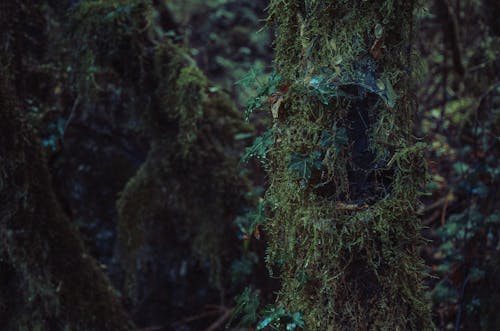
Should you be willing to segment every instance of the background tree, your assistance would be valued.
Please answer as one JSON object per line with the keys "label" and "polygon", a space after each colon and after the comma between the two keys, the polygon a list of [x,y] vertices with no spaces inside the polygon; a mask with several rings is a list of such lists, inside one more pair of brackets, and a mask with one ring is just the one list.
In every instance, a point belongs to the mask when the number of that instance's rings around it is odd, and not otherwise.
{"label": "background tree", "polygon": [[168,21],[170,15],[163,16],[151,1],[130,1],[115,2],[87,1],[75,8],[70,23],[76,58],[84,59],[76,69],[79,73],[75,82],[84,107],[105,103],[119,93],[120,107],[136,113],[151,147],[146,160],[125,187],[118,201],[117,245],[120,263],[124,270],[124,294],[130,303],[139,325],[169,325],[179,320],[179,316],[189,316],[201,311],[206,303],[220,304],[219,313],[227,318],[229,309],[223,305],[234,289],[229,281],[229,265],[238,255],[233,220],[246,204],[243,193],[248,189],[246,178],[239,175],[237,134],[251,133],[251,128],[236,111],[227,94],[209,82],[185,49],[174,44],[171,35],[167,35],[164,26],[175,27],[175,23]]}
{"label": "background tree", "polygon": [[0,324],[6,330],[133,330],[133,324],[125,312],[115,292],[98,265],[86,252],[77,232],[64,214],[53,192],[51,181],[44,156],[39,142],[15,101],[15,92],[7,87],[4,68],[2,68],[2,80],[0,86],[0,119],[1,123],[0,138],[0,257],[1,276],[0,280]]}

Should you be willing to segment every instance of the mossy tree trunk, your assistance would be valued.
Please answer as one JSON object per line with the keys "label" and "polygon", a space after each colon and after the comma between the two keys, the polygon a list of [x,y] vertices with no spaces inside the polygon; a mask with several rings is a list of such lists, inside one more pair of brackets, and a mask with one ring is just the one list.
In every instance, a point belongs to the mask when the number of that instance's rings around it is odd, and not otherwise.
{"label": "mossy tree trunk", "polygon": [[185,49],[173,43],[163,29],[162,24],[172,25],[172,22],[159,21],[161,13],[150,1],[118,0],[109,2],[95,1],[82,2],[72,13],[71,24],[76,53],[82,60],[78,77],[87,77],[76,84],[83,99],[82,103],[97,103],[113,95],[113,89],[120,90],[121,108],[138,113],[142,121],[143,131],[150,141],[150,148],[146,161],[129,181],[118,199],[117,245],[120,263],[125,271],[123,293],[130,300],[138,325],[169,325],[181,317],[199,313],[207,303],[222,304],[225,296],[223,282],[229,274],[229,264],[237,255],[238,248],[233,228],[233,220],[245,205],[246,180],[239,173],[239,153],[235,133],[251,131],[226,94],[209,82]]}
{"label": "mossy tree trunk", "polygon": [[93,259],[87,255],[78,234],[63,213],[53,193],[50,177],[40,145],[32,129],[24,118],[23,113],[14,100],[14,92],[7,88],[4,75],[0,84],[0,298],[0,324],[3,330],[132,330],[133,326],[121,305],[114,291],[101,270]]}
{"label": "mossy tree trunk", "polygon": [[281,77],[280,89],[270,98],[274,122],[272,132],[274,144],[268,151],[270,186],[266,195],[272,207],[272,215],[267,227],[269,234],[268,262],[272,272],[278,274],[283,282],[276,302],[288,311],[302,313],[306,330],[428,330],[433,328],[428,304],[424,296],[422,263],[418,252],[420,223],[416,216],[418,193],[425,175],[420,145],[415,143],[411,133],[415,102],[411,93],[412,67],[411,41],[414,1],[361,1],[271,0],[269,21],[278,29],[275,47],[277,72]]}
{"label": "mossy tree trunk", "polygon": [[248,129],[227,96],[219,92],[209,92],[209,82],[184,51],[166,42],[156,52],[158,66],[156,70],[161,80],[155,96],[159,108],[151,108],[146,115],[146,127],[153,130],[150,150],[145,162],[127,184],[117,203],[119,216],[118,231],[118,243],[122,262],[127,273],[125,292],[131,298],[138,309],[148,311],[156,322],[172,322],[175,316],[192,314],[202,309],[204,304],[221,302],[225,295],[225,286],[229,285],[229,264],[237,255],[236,237],[232,229],[234,218],[245,204],[243,193],[248,189],[243,178],[239,176],[239,168],[234,135]]}

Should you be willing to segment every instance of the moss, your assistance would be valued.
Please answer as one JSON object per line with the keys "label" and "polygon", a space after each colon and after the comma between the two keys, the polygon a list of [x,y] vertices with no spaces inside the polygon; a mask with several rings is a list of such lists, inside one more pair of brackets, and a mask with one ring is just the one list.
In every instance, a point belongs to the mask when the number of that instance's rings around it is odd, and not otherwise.
{"label": "moss", "polygon": [[[415,213],[425,168],[420,146],[412,140],[411,129],[415,105],[411,95],[411,69],[413,56],[411,51],[413,2],[377,1],[285,1],[275,0],[270,3],[269,23],[278,30],[275,46],[277,72],[284,77],[288,90],[281,101],[280,114],[273,127],[276,143],[268,150],[270,185],[266,195],[273,208],[273,215],[266,228],[269,234],[268,262],[270,270],[281,278],[282,287],[276,300],[289,311],[300,311],[303,315],[307,330],[427,330],[433,327],[422,281],[425,275],[418,252],[420,223]],[[319,163],[307,178],[297,176],[295,159],[316,154]]]}
{"label": "moss", "polygon": [[2,296],[0,307],[6,307],[6,315],[0,309],[0,319],[4,328],[12,330],[132,330],[133,326],[121,306],[116,294],[95,261],[86,254],[82,243],[77,233],[63,213],[53,193],[50,177],[40,145],[12,96],[14,92],[7,88],[4,77],[0,85],[0,118],[1,122],[0,139],[0,206],[0,262],[5,273],[2,277],[8,281],[0,285],[0,293],[4,294],[10,292],[9,296]]}
{"label": "moss", "polygon": [[121,1],[119,12],[114,2],[89,1],[75,9],[71,20],[76,32],[73,38],[79,38],[79,52],[90,60],[77,70],[90,78],[78,85],[91,103],[106,95],[99,90],[101,77],[105,77],[123,90],[124,106],[140,114],[145,133],[150,139],[150,150],[146,160],[137,173],[127,184],[117,202],[119,218],[117,226],[119,256],[125,271],[124,294],[131,300],[135,311],[147,311],[149,322],[169,323],[172,316],[191,313],[201,308],[201,304],[225,298],[222,283],[236,249],[228,238],[232,236],[232,220],[244,205],[243,193],[246,189],[246,180],[239,175],[238,150],[234,134],[250,130],[225,94],[212,86],[185,50],[164,37],[155,21],[154,9],[148,1]]}
{"label": "moss", "polygon": [[[230,226],[232,219],[243,203],[242,194],[245,190],[245,182],[238,174],[237,154],[227,154],[235,148],[233,137],[242,126],[242,120],[224,94],[209,93],[207,81],[193,65],[182,68],[185,64],[177,62],[181,69],[177,70],[178,76],[159,84],[158,97],[163,108],[153,109],[149,113],[151,121],[145,127],[154,127],[157,131],[151,142],[151,149],[146,161],[125,188],[117,204],[119,215],[119,241],[122,246],[123,259],[127,262],[129,293],[134,297],[140,282],[136,278],[138,274],[144,275],[148,258],[143,249],[151,249],[155,251],[172,250],[174,245],[187,248],[181,256],[168,256],[174,266],[181,257],[187,259],[193,254],[199,261],[209,260],[213,284],[220,286],[220,267],[229,262],[225,240],[231,235]],[[165,112],[165,116],[178,125],[177,140],[172,140],[167,127],[158,124],[156,111]],[[178,60],[178,57],[164,58],[168,48],[178,56],[184,54],[179,50],[165,45],[158,52],[164,63]],[[161,236],[169,239],[163,243],[158,241]]]}

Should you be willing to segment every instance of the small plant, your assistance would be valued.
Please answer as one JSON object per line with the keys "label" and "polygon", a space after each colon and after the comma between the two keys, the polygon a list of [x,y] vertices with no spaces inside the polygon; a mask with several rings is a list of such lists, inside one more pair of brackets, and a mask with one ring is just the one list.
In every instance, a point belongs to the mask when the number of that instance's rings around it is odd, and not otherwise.
{"label": "small plant", "polygon": [[281,330],[284,326],[286,331],[290,331],[305,327],[304,326],[304,322],[302,318],[302,314],[299,312],[290,313],[285,311],[283,307],[279,306],[278,308],[273,307],[268,310],[265,315],[263,319],[257,324],[256,330],[262,330],[267,327],[270,327],[276,330]]}
{"label": "small plant", "polygon": [[242,158],[242,162],[248,162],[251,158],[255,157],[263,164],[265,164],[267,157],[267,153],[269,149],[275,142],[272,129],[268,129],[262,136],[256,138],[252,146],[246,148],[246,151]]}
{"label": "small plant", "polygon": [[239,326],[250,327],[257,323],[256,330],[264,330],[270,328],[274,330],[285,330],[290,331],[297,330],[304,327],[304,321],[300,312],[289,313],[281,306],[275,307],[269,306],[259,311],[260,301],[258,292],[253,290],[248,286],[239,297],[236,298],[236,304],[230,324],[236,317],[240,317]]}
{"label": "small plant", "polygon": [[246,327],[249,327],[256,323],[258,319],[258,308],[260,304],[260,300],[259,296],[257,292],[252,290],[250,287],[246,287],[242,294],[239,295],[236,299],[236,306],[233,312],[232,318],[230,319],[229,324],[232,324],[232,322],[236,317],[240,317],[239,325]]}
{"label": "small plant", "polygon": [[248,121],[252,113],[256,110],[261,110],[264,106],[270,95],[276,92],[281,81],[281,76],[274,72],[270,74],[266,82],[264,82],[258,77],[263,75],[264,68],[258,66],[252,68],[242,79],[238,81],[238,84],[245,86],[251,86],[255,87],[256,91],[256,95],[247,101],[247,107],[245,113],[245,120]]}
{"label": "small plant", "polygon": [[296,176],[301,180],[305,182],[308,182],[312,176],[313,170],[321,170],[322,164],[322,154],[320,151],[316,150],[309,154],[300,154],[296,153],[292,154],[290,162],[288,168],[293,171]]}
{"label": "small plant", "polygon": [[352,99],[357,98],[362,98],[367,92],[375,94],[389,107],[392,108],[395,106],[396,95],[388,79],[375,77],[373,65],[369,65],[344,77],[338,77],[335,73],[331,73],[327,70],[323,70],[323,73],[312,77],[307,84],[311,95],[315,96],[318,100],[327,105],[335,98],[343,97]]}

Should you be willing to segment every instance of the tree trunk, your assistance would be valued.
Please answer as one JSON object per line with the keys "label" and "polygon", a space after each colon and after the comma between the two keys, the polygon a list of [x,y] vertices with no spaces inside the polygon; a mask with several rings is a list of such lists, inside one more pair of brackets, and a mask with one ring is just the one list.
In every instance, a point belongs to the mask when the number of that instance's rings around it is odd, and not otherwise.
{"label": "tree trunk", "polygon": [[268,151],[270,186],[266,195],[272,207],[272,216],[267,227],[270,236],[268,254],[269,268],[282,279],[282,287],[276,303],[289,311],[302,313],[306,330],[428,330],[433,328],[429,306],[424,296],[423,267],[418,251],[420,223],[416,216],[419,190],[423,181],[425,168],[420,145],[415,143],[411,133],[413,116],[416,110],[414,98],[410,91],[412,58],[411,50],[413,1],[354,1],[272,0],[270,6],[270,24],[276,25],[277,37],[275,45],[277,71],[281,78],[277,93],[270,99],[274,120],[272,131],[274,144]]}
{"label": "tree trunk", "polygon": [[[126,185],[117,203],[118,215],[118,243],[122,262],[127,273],[125,291],[142,315],[145,311],[158,323],[174,322],[175,316],[187,316],[199,313],[207,303],[219,303],[224,300],[224,284],[229,284],[229,263],[237,257],[236,235],[232,230],[233,219],[245,204],[243,193],[248,190],[243,177],[239,176],[239,168],[234,135],[248,130],[226,95],[220,92],[210,93],[207,78],[189,61],[186,52],[166,42],[157,52],[161,65],[156,70],[164,79],[159,84],[160,88],[156,92],[163,100],[158,102],[159,109],[148,109],[146,128],[156,127],[148,157],[137,173]],[[170,126],[161,121],[166,117],[171,117]]]}
{"label": "tree trunk", "polygon": [[74,10],[72,19],[75,47],[79,57],[89,59],[81,65],[79,77],[84,77],[97,68],[91,79],[83,80],[77,84],[88,103],[98,103],[114,92],[97,88],[101,81],[113,82],[113,89],[120,89],[121,106],[140,115],[145,135],[150,139],[150,148],[146,161],[126,185],[117,202],[118,219],[117,230],[117,244],[120,262],[124,270],[124,294],[131,301],[137,324],[169,325],[183,316],[198,314],[206,304],[222,304],[225,296],[223,282],[229,274],[229,264],[237,255],[237,241],[232,229],[234,218],[245,206],[243,194],[247,190],[245,178],[239,175],[239,153],[235,134],[250,131],[227,95],[209,82],[186,51],[172,42],[161,26],[169,23],[156,21],[161,14],[149,1],[121,0],[119,9],[111,2],[84,2]]}
{"label": "tree trunk", "polygon": [[86,254],[78,234],[63,213],[53,193],[50,177],[40,145],[35,135],[23,116],[23,112],[15,103],[12,90],[8,89],[3,75],[0,85],[0,298],[0,324],[3,330],[96,330],[132,330],[133,326],[127,316],[110,284],[94,260]]}

